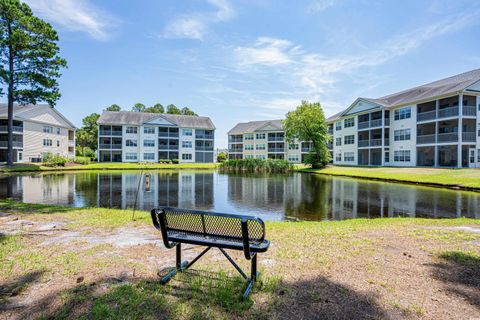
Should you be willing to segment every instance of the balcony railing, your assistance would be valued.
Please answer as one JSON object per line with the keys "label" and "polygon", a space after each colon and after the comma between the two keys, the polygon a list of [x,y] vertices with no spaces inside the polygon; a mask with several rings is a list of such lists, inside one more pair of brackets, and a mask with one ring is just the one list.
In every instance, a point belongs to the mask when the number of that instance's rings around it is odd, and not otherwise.
{"label": "balcony railing", "polygon": [[419,113],[417,115],[417,122],[432,120],[436,118],[436,110],[432,110],[434,111],[430,111]]}
{"label": "balcony railing", "polygon": [[371,139],[370,142],[370,146],[381,146],[382,144],[382,139]]}
{"label": "balcony railing", "polygon": [[[331,142],[327,143],[327,148],[331,150],[332,148],[333,150],[333,144],[334,143]],[[302,150],[303,152],[303,147]]]}
{"label": "balcony railing", "polygon": [[196,145],[195,150],[200,151],[212,151],[214,150],[213,146],[197,146]]}
{"label": "balcony railing", "polygon": [[389,146],[389,140],[387,137],[384,141],[384,146]]}
{"label": "balcony railing", "polygon": [[389,126],[390,124],[390,118],[385,118],[385,126]]}
{"label": "balcony railing", "polygon": [[[12,129],[13,127],[12,131],[15,132],[23,132],[23,127],[19,126],[13,126]],[[2,126],[4,125],[0,126],[0,132],[8,132],[8,126]]]}
{"label": "balcony railing", "polygon": [[270,137],[269,135],[268,140],[269,141],[284,141],[284,137]]}
{"label": "balcony railing", "polygon": [[179,136],[179,134],[177,133],[159,132],[158,136],[160,137],[167,138],[178,138]]}
{"label": "balcony railing", "polygon": [[229,149],[228,151],[231,153],[242,153],[243,151],[243,149]]}
{"label": "balcony railing", "polygon": [[102,149],[122,149],[122,144],[99,144],[99,148]]}
{"label": "balcony railing", "polygon": [[100,136],[122,136],[122,131],[116,131],[104,130],[100,130],[99,132]]}
{"label": "balcony railing", "polygon": [[476,107],[474,106],[463,106],[462,111],[462,115],[467,116],[476,116]]}
{"label": "balcony railing", "polygon": [[421,135],[417,136],[417,144],[426,144],[435,143],[435,134],[431,134],[429,135]]}
{"label": "balcony railing", "polygon": [[207,139],[211,140],[214,139],[214,135],[210,134],[196,134],[196,139]]}
{"label": "balcony railing", "polygon": [[447,107],[449,108],[445,108],[438,111],[438,118],[442,118],[458,116],[459,114],[459,108],[457,107]]}
{"label": "balcony railing", "polygon": [[465,142],[476,142],[476,137],[475,132],[462,132],[462,141]]}
{"label": "balcony railing", "polygon": [[370,141],[368,140],[359,140],[358,143],[358,147],[368,147],[370,145]]}
{"label": "balcony railing", "polygon": [[[23,142],[19,141],[13,141],[12,147],[13,145],[13,147],[22,148],[23,146]],[[4,148],[8,147],[8,142],[6,141],[0,141],[0,147],[6,147]]]}
{"label": "balcony railing", "polygon": [[239,143],[243,142],[243,138],[229,138],[229,143]]}
{"label": "balcony railing", "polygon": [[268,148],[268,152],[272,152],[273,153],[278,152],[276,153],[281,152],[285,152],[285,149],[283,148]]}
{"label": "balcony railing", "polygon": [[179,149],[179,145],[159,145],[158,148],[160,150],[177,150]]}
{"label": "balcony railing", "polygon": [[362,129],[369,128],[369,121],[365,121],[363,122],[359,122],[358,125],[358,129]]}
{"label": "balcony railing", "polygon": [[382,126],[382,119],[373,119],[375,120],[371,120],[370,123],[370,127],[378,127]]}
{"label": "balcony railing", "polygon": [[454,142],[458,141],[458,133],[442,133],[437,135],[437,142]]}
{"label": "balcony railing", "polygon": [[301,152],[310,152],[312,149],[309,147],[302,147],[301,150]]}

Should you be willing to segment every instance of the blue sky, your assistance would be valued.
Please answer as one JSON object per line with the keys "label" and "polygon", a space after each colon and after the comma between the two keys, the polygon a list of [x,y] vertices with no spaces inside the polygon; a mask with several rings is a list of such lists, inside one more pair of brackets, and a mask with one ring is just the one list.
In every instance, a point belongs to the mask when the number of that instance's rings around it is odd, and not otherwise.
{"label": "blue sky", "polygon": [[157,103],[188,106],[199,114],[211,117],[217,128],[217,147],[226,147],[226,132],[238,122],[245,121],[281,118],[303,99],[321,102],[327,116],[346,108],[357,97],[378,97],[424,83],[480,67],[480,3],[472,1],[450,1],[311,0],[299,1],[239,0],[138,0],[27,0],[36,14],[51,23],[59,32],[61,52],[69,64],[60,81],[61,98],[56,107],[79,127],[83,117],[115,103],[129,110],[137,101],[149,105]]}

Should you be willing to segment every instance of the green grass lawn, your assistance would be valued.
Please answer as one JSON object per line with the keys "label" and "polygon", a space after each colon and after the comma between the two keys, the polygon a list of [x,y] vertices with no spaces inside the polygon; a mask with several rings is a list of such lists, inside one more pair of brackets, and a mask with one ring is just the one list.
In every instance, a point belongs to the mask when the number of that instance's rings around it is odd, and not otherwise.
{"label": "green grass lawn", "polygon": [[429,184],[470,189],[480,189],[480,169],[448,169],[426,168],[404,168],[382,167],[368,168],[370,167],[356,167],[330,166],[322,169],[312,169],[308,168],[300,169],[297,171],[329,175],[346,176],[358,178],[377,179],[403,182]]}
{"label": "green grass lawn", "polygon": [[[480,233],[474,231],[480,229],[480,220],[464,219],[430,219],[408,218],[363,219],[317,222],[266,222],[266,234],[272,244],[268,252],[260,255],[259,264],[262,282],[256,286],[250,300],[240,300],[243,284],[221,254],[213,249],[194,266],[203,272],[215,274],[215,278],[192,274],[181,275],[165,286],[159,284],[157,271],[174,263],[175,250],[165,250],[159,232],[153,228],[148,212],[138,211],[133,222],[131,210],[95,208],[73,208],[58,206],[26,204],[9,200],[0,200],[0,305],[0,318],[83,319],[196,319],[357,318],[394,319],[471,318],[477,315],[480,295]],[[140,236],[149,241],[159,240],[159,244],[147,243],[115,245]],[[200,252],[198,247],[185,246],[184,259],[190,259]],[[232,252],[233,258],[247,271],[248,264],[241,252]]]}
{"label": "green grass lawn", "polygon": [[40,164],[27,163],[25,164],[16,164],[12,166],[0,166],[0,173],[21,172],[51,171],[68,171],[91,170],[140,170],[145,169],[152,170],[159,169],[157,170],[166,169],[211,169],[216,168],[217,164],[215,163],[189,163],[173,164],[151,163],[110,163],[102,162],[100,163],[94,163],[86,165],[76,165],[61,167],[47,167]]}

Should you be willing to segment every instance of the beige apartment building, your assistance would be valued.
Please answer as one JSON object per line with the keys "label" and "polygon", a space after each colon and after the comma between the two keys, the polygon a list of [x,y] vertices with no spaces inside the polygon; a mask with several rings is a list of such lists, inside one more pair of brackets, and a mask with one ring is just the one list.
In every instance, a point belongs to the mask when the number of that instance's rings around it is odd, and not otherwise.
{"label": "beige apartment building", "polygon": [[[75,126],[56,109],[44,104],[34,105],[22,105],[14,104],[13,143],[13,150],[14,162],[40,162],[44,154],[51,153],[71,158],[75,157]],[[0,104],[0,162],[5,162],[7,157],[8,137],[7,125],[8,113],[6,104]]]}

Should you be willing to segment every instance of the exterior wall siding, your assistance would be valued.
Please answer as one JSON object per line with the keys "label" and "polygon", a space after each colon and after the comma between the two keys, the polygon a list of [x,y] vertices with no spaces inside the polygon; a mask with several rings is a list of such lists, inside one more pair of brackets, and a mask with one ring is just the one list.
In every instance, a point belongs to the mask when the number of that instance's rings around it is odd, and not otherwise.
{"label": "exterior wall siding", "polygon": [[[68,150],[69,143],[68,134],[68,129],[64,128],[60,128],[60,134],[57,134],[57,127],[51,125],[25,121],[23,123],[24,128],[23,137],[23,161],[32,161],[32,158],[42,158],[42,154],[48,153],[48,152],[66,157],[72,157]],[[43,126],[49,126],[53,127],[53,133],[43,133]],[[52,146],[43,146],[43,139],[48,139],[52,141]],[[59,146],[57,146],[57,141],[59,142]]]}

